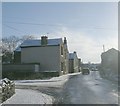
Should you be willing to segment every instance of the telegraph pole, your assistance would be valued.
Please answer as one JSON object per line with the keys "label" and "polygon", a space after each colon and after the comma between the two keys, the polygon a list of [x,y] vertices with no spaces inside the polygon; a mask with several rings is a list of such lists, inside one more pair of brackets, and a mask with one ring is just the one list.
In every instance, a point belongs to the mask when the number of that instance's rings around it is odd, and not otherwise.
{"label": "telegraph pole", "polygon": [[105,46],[103,44],[103,52],[105,52]]}
{"label": "telegraph pole", "polygon": [[49,33],[50,32],[47,32],[47,37]]}

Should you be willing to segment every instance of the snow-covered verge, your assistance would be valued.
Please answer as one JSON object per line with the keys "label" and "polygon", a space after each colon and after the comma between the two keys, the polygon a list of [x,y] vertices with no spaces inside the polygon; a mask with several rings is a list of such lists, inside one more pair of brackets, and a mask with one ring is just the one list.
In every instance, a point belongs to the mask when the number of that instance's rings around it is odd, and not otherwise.
{"label": "snow-covered verge", "polygon": [[49,96],[40,92],[32,90],[24,89],[16,89],[16,92],[13,96],[3,103],[4,104],[52,104],[52,97]]}
{"label": "snow-covered verge", "polygon": [[39,79],[41,80],[36,79],[38,80],[18,80],[14,81],[16,86],[16,92],[13,96],[3,103],[4,104],[52,104],[54,102],[55,98],[52,96],[45,94],[41,93],[40,91],[35,89],[30,89],[33,87],[37,87],[38,89],[42,87],[43,88],[52,87],[61,88],[65,83],[66,82],[67,82],[70,76],[72,76],[80,74],[81,73],[72,73],[74,74],[61,75],[63,76],[56,77],[50,78],[52,79],[43,80]]}
{"label": "snow-covered verge", "polygon": [[38,86],[51,87],[60,87],[64,85],[64,83],[68,81],[69,77],[74,75],[81,74],[79,73],[74,73],[70,74],[64,75],[58,77],[54,77],[50,79],[44,80],[39,79],[41,80],[36,79],[38,80],[16,80],[15,83],[16,87],[21,86]]}

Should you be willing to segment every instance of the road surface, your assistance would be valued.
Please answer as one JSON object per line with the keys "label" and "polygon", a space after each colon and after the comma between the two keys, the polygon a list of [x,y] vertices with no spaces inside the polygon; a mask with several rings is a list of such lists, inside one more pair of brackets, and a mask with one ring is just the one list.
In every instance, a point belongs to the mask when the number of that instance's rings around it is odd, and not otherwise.
{"label": "road surface", "polygon": [[[31,104],[34,102],[38,103],[36,101],[36,100],[48,103],[46,101],[42,101],[39,96],[40,92],[47,95],[52,98],[54,104],[118,104],[118,89],[117,84],[115,84],[107,80],[103,79],[99,76],[99,72],[95,71],[96,72],[90,72],[90,74],[88,75],[83,75],[80,73],[73,74],[69,75],[69,74],[62,76],[50,79],[51,80],[28,80],[16,81],[16,88],[21,90],[17,90],[19,91],[22,91],[22,93],[18,92],[18,94],[16,93],[17,96],[14,95],[14,98],[10,99],[9,100],[10,103],[15,100],[18,100],[20,104],[24,102],[24,103],[28,103],[25,101],[29,101],[29,94],[28,96],[28,97],[24,96],[29,93],[30,90],[34,91],[30,93],[30,95],[35,95],[37,96],[32,96],[37,98],[38,99],[32,98],[33,102]],[[24,98],[20,100],[19,98]],[[23,93],[24,95],[22,95]],[[27,93],[24,93],[25,92]],[[37,92],[37,95],[36,94]]]}
{"label": "road surface", "polygon": [[118,89],[117,84],[113,84],[113,83],[107,80],[105,80],[101,78],[100,79],[99,72],[92,72],[88,75],[84,75],[80,74],[75,76],[71,76],[71,77],[67,83],[65,84],[61,103],[66,104],[118,104],[118,92],[117,94]]}

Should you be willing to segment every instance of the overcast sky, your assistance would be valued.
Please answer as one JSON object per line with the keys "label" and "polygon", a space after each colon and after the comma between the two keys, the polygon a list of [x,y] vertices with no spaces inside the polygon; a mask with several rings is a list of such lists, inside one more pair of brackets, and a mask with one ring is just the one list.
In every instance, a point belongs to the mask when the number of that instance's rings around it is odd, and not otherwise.
{"label": "overcast sky", "polygon": [[105,45],[105,50],[107,50],[111,48],[116,48],[117,50],[118,42],[118,3],[116,2],[85,2],[73,3],[67,2],[69,3],[62,2],[64,3],[52,2],[44,3],[40,2],[36,3],[35,2],[29,3],[31,2],[25,3],[17,3],[11,2],[9,3],[3,3],[2,6],[2,27],[3,37],[13,35],[17,36],[30,35],[34,35],[38,37],[39,37],[48,33],[48,37],[51,38],[56,38],[65,37],[66,35],[68,42],[68,46],[69,52],[71,52],[76,51],[78,55],[82,60],[84,62],[101,62],[100,56],[103,51],[102,46]]}

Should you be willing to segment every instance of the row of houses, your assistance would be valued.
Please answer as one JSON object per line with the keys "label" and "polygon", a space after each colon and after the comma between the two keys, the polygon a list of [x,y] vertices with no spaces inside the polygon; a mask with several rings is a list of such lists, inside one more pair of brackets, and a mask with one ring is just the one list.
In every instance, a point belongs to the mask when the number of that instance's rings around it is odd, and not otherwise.
{"label": "row of houses", "polygon": [[[4,70],[9,70],[11,67],[11,70],[15,70],[17,67],[17,71],[22,70],[29,70],[31,69],[37,72],[56,72],[60,75],[69,73],[78,72],[80,71],[80,67],[81,59],[79,59],[76,52],[74,51],[73,53],[69,53],[68,49],[67,40],[65,36],[64,39],[60,38],[52,39],[48,39],[48,37],[46,36],[41,36],[41,39],[31,40],[25,40],[22,44],[18,46],[14,52],[14,64],[11,65],[15,65],[10,67],[10,65],[9,64],[9,68],[7,64],[4,68]],[[33,69],[29,67],[32,65],[35,67]]]}

